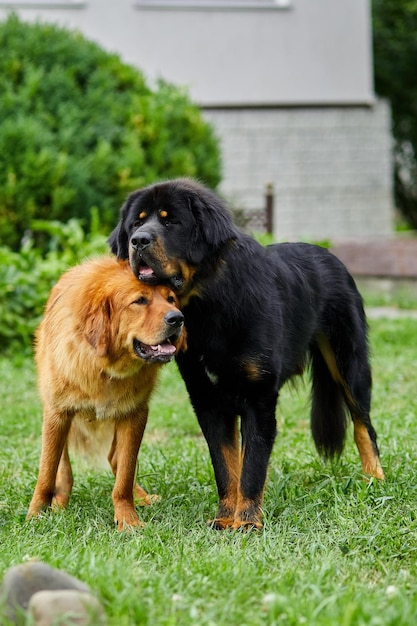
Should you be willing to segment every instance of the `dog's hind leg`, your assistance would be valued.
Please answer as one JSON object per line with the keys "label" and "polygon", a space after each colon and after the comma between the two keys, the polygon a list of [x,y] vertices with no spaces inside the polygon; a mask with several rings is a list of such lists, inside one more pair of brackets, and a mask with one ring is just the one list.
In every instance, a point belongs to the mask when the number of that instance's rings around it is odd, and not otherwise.
{"label": "dog's hind leg", "polygon": [[69,455],[67,442],[66,442],[62,453],[57,472],[54,495],[52,502],[53,507],[65,508],[67,506],[73,485],[73,477]]}
{"label": "dog's hind leg", "polygon": [[56,413],[52,411],[45,410],[44,415],[42,431],[42,448],[38,478],[35,489],[29,508],[27,517],[29,518],[40,513],[44,509],[51,504],[55,491],[56,480],[58,467],[68,435],[71,423],[72,416],[66,413]]}

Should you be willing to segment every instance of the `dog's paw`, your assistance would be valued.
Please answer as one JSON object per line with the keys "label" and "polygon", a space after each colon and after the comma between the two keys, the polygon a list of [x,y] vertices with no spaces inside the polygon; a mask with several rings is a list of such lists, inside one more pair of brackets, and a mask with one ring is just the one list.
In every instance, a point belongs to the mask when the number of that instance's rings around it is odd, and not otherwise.
{"label": "dog's paw", "polygon": [[215,519],[207,521],[207,525],[216,530],[224,530],[232,527],[234,520],[233,518],[215,518]]}
{"label": "dog's paw", "polygon": [[47,510],[51,505],[51,499],[33,499],[30,505],[26,517],[26,521],[37,517]]}
{"label": "dog's paw", "polygon": [[144,523],[140,519],[135,510],[135,509],[127,505],[119,505],[121,506],[115,507],[114,520],[115,523],[119,532],[127,530],[128,531],[134,528],[144,528]]}
{"label": "dog's paw", "polygon": [[262,522],[254,521],[244,521],[239,519],[235,519],[231,527],[234,530],[238,530],[244,533],[251,531],[258,531],[262,530],[263,526]]}
{"label": "dog's paw", "polygon": [[67,507],[69,500],[70,494],[66,492],[56,492],[52,500],[52,501],[51,505],[53,510],[58,511],[62,509]]}
{"label": "dog's paw", "polygon": [[136,483],[134,487],[134,497],[136,502],[138,506],[150,506],[161,499],[158,494],[148,494],[140,485]]}

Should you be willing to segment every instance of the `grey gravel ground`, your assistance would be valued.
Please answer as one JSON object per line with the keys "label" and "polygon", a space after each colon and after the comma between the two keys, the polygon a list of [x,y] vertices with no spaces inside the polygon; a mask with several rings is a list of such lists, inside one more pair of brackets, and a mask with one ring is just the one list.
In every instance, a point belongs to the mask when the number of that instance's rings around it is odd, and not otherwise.
{"label": "grey gravel ground", "polygon": [[417,319],[417,310],[400,309],[393,307],[370,307],[366,309],[367,318],[371,319],[386,318],[390,319],[403,318],[408,318]]}

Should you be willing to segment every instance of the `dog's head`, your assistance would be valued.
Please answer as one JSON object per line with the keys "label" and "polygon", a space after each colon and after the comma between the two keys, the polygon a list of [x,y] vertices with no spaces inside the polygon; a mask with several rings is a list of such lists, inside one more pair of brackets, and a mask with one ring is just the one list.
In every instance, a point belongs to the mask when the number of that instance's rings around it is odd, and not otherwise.
{"label": "dog's head", "polygon": [[118,225],[109,237],[109,243],[113,253],[121,259],[128,259],[135,275],[143,282],[150,284],[165,283],[178,293],[182,294],[187,291],[194,275],[201,267],[207,259],[215,258],[222,245],[236,237],[236,231],[229,214],[222,202],[214,193],[202,185],[188,179],[177,179],[152,185],[132,193],[121,210],[121,218]]}
{"label": "dog's head", "polygon": [[94,349],[99,357],[105,357],[111,367],[121,375],[129,373],[132,368],[136,368],[135,361],[161,364],[172,360],[177,351],[186,347],[184,324],[184,317],[178,306],[177,296],[167,285],[153,286],[139,282],[132,272],[127,261],[120,261],[110,258],[93,263],[91,278],[96,272],[96,277],[90,287],[88,296],[80,308],[80,317],[83,321],[85,338]]}

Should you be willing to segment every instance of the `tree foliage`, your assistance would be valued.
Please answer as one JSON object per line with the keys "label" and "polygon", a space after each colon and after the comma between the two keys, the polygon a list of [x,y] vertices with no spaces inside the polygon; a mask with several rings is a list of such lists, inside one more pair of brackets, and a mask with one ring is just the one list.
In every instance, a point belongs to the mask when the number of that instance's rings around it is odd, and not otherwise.
{"label": "tree foliage", "polygon": [[391,102],[395,143],[395,192],[397,205],[410,225],[417,229],[417,61],[417,0],[373,0],[373,30],[376,90],[379,95],[387,97]]}
{"label": "tree foliage", "polygon": [[103,228],[112,228],[116,222],[120,206],[129,192],[156,179],[183,175],[197,177],[215,188],[220,178],[220,160],[218,144],[211,127],[204,121],[200,112],[183,90],[162,81],[153,90],[148,86],[141,72],[121,62],[120,57],[109,53],[80,35],[49,24],[27,24],[12,14],[0,27],[0,243],[18,247],[20,239],[34,218],[65,221],[72,217],[82,218],[87,227],[92,206],[97,207]]}

